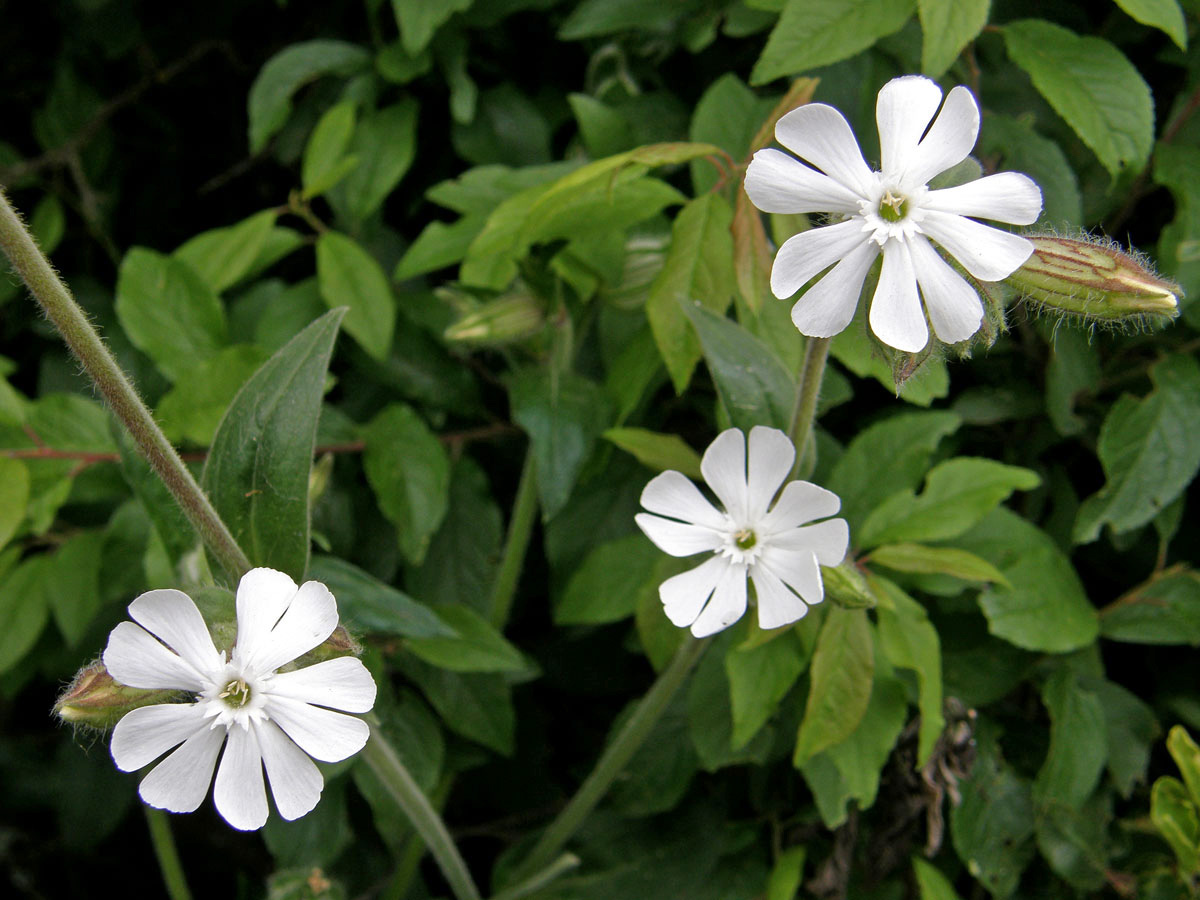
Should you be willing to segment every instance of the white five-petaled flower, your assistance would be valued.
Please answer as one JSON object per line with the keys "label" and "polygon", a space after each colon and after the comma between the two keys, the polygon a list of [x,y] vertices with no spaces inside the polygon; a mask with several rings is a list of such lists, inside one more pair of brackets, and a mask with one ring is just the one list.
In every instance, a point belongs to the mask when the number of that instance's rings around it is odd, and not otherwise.
{"label": "white five-petaled flower", "polygon": [[641,495],[641,503],[649,512],[636,515],[636,523],[661,550],[680,557],[706,552],[711,556],[698,567],[668,579],[659,588],[666,615],[678,627],[690,626],[695,637],[704,637],[728,627],[741,617],[747,605],[747,575],[753,581],[757,597],[759,624],[764,630],[780,627],[803,617],[809,606],[821,602],[824,591],[819,565],[840,565],[848,547],[848,525],[842,518],[807,524],[837,513],[841,502],[834,493],[803,480],[788,483],[771,510],[767,508],[791,470],[795,452],[791,440],[778,429],[756,426],[751,430],[748,445],[742,431],[733,428],[720,433],[702,456],[701,474],[724,508],[716,509],[687,477],[676,471],[664,471],[649,482]]}
{"label": "white five-petaled flower", "polygon": [[980,122],[979,108],[968,88],[956,86],[941,105],[942,91],[930,78],[908,75],[888,82],[878,93],[876,114],[880,140],[881,172],[868,167],[846,119],[826,104],[808,104],[785,114],[776,125],[776,139],[815,169],[774,148],[757,152],[748,169],[744,187],[755,206],[771,213],[831,213],[838,222],[797,234],[780,246],[771,275],[772,292],[781,299],[790,297],[818,273],[833,267],[794,304],[791,317],[802,334],[828,338],[843,330],[852,320],[867,272],[881,252],[884,259],[868,316],[871,328],[882,342],[905,352],[919,352],[929,340],[920,296],[937,337],[948,344],[966,340],[979,330],[984,310],[975,289],[939,255],[931,239],[980,282],[1003,280],[1023,264],[1034,249],[1028,239],[969,219],[979,217],[1022,226],[1035,222],[1043,205],[1039,187],[1020,173],[999,173],[949,189],[929,190],[928,181],[965,159],[975,144]]}
{"label": "white five-petaled flower", "polygon": [[287,820],[303,816],[319,802],[324,778],[310,757],[327,762],[341,761],[362,749],[370,732],[364,720],[332,710],[362,713],[373,708],[377,686],[360,660],[342,656],[289,672],[276,671],[324,642],[338,624],[336,601],[326,586],[312,580],[299,587],[284,573],[260,567],[243,576],[236,591],[237,638],[229,658],[215,646],[199,610],[189,596],[179,590],[154,590],[138,596],[127,609],[134,622],[122,622],[112,631],[102,659],[113,679],[130,687],[181,690],[194,694],[194,702],[159,704],[133,709],[115,725],[110,748],[117,767],[125,771],[140,769],[175,747],[141,782],[139,792],[146,804],[175,812],[194,812],[207,794],[220,749],[225,746],[213,789],[215,808],[235,828],[246,830],[261,828],[269,815],[263,777],[264,764],[278,812]]}

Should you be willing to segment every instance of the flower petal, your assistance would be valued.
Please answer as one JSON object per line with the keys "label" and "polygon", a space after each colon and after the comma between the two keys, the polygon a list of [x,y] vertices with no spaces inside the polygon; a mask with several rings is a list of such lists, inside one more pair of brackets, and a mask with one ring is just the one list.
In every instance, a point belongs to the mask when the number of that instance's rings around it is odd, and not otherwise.
{"label": "flower petal", "polygon": [[327,586],[317,581],[309,581],[301,585],[277,624],[256,648],[253,660],[259,671],[272,671],[285,663],[292,661],[322,643],[336,628],[338,621],[336,601]]}
{"label": "flower petal", "polygon": [[777,252],[771,272],[771,288],[776,298],[785,299],[791,296],[817,274],[845,257],[853,251],[869,241],[869,236],[863,233],[861,219],[851,219],[836,224],[815,228],[795,235],[784,242]]}
{"label": "flower petal", "polygon": [[876,177],[863,158],[857,141],[848,123],[839,111],[825,104],[810,103],[791,111],[780,118],[775,129],[777,141],[859,196],[866,198]]}
{"label": "flower petal", "polygon": [[753,527],[762,519],[771,501],[791,471],[795,456],[795,450],[791,440],[781,430],[762,426],[753,426],[748,441],[748,467],[747,524]]}
{"label": "flower petal", "polygon": [[757,597],[759,627],[767,630],[778,628],[796,621],[805,615],[808,608],[801,598],[794,593],[770,570],[760,565],[753,565],[750,569],[750,576],[754,583]]}
{"label": "flower petal", "polygon": [[1011,224],[1028,225],[1036,221],[1042,210],[1042,193],[1037,184],[1027,176],[1014,172],[1003,172],[975,180],[952,188],[930,191],[922,202],[922,208],[963,216],[989,219]]}
{"label": "flower petal", "polygon": [[840,498],[833,492],[806,481],[793,481],[786,486],[774,508],[761,520],[760,529],[765,537],[795,528],[808,522],[834,515],[840,508]]}
{"label": "flower petal", "polygon": [[755,206],[763,212],[793,214],[818,212],[857,213],[861,198],[850,189],[832,178],[809,167],[779,150],[770,148],[756,152],[747,169],[744,185],[747,194]]}
{"label": "flower petal", "polygon": [[256,830],[266,823],[268,811],[263,775],[262,760],[255,731],[249,727],[234,726],[229,732],[228,739],[214,783],[214,803],[217,810],[231,826],[242,831]]}
{"label": "flower petal", "polygon": [[834,566],[841,564],[845,557],[849,542],[849,531],[847,521],[839,518],[793,529],[774,536],[770,540],[769,547],[785,552],[813,554],[821,565]]}
{"label": "flower petal", "polygon": [[323,788],[323,778],[319,769],[305,753],[270,720],[253,723],[272,794],[281,817],[287,820],[297,819],[312,810],[319,801]]}
{"label": "flower petal", "polygon": [[365,713],[373,707],[377,690],[372,676],[360,660],[352,657],[339,657],[287,673],[278,673],[272,677],[268,691],[271,695],[288,697],[307,703],[316,704],[348,712]]}
{"label": "flower petal", "polygon": [[979,131],[980,115],[977,102],[969,90],[962,86],[957,86],[950,91],[939,113],[910,159],[903,177],[904,183],[908,185],[926,185],[930,179],[965,159],[975,144]]}
{"label": "flower petal", "polygon": [[139,787],[139,795],[148,805],[174,812],[192,812],[202,803],[210,785],[218,752],[226,737],[226,730],[222,727],[204,729],[194,734],[161,762],[143,779]]}
{"label": "flower petal", "polygon": [[720,433],[707,448],[702,458],[701,469],[704,479],[712,489],[730,517],[740,524],[745,521],[747,505],[747,489],[744,433],[738,429],[732,428]]}
{"label": "flower petal", "polygon": [[267,714],[300,748],[316,759],[326,762],[337,762],[360,751],[369,737],[369,728],[363,720],[314,706],[286,697],[270,695],[263,706]]}
{"label": "flower petal", "polygon": [[717,549],[722,543],[721,535],[712,529],[702,526],[682,523],[645,513],[640,513],[635,516],[635,522],[652,542],[662,550],[672,556],[683,557]]}
{"label": "flower petal", "polygon": [[945,249],[973,276],[983,281],[1000,281],[1017,270],[1033,252],[1033,243],[1022,237],[957,215],[927,209],[921,223],[921,230]]}
{"label": "flower petal", "polygon": [[190,597],[181,591],[170,589],[158,589],[141,594],[128,607],[130,616],[152,634],[165,643],[197,670],[203,673],[214,672],[223,665],[224,659],[217,651],[202,615]]}
{"label": "flower petal", "polygon": [[812,552],[786,549],[772,545],[764,548],[757,564],[769,570],[799,595],[810,606],[821,602],[824,598],[823,585],[817,558]]}
{"label": "flower petal", "polygon": [[876,291],[872,300],[869,315],[870,326],[875,335],[886,344],[904,352],[916,352],[922,349],[928,341],[928,331],[918,292],[911,256],[906,241],[890,240],[883,246],[883,262]]}
{"label": "flower petal", "polygon": [[209,680],[191,664],[175,653],[137,624],[127,621],[118,624],[110,634],[102,659],[110,675],[118,682],[129,687],[153,689],[179,689],[199,692],[209,686]]}
{"label": "flower petal", "polygon": [[915,272],[932,326],[939,339],[947,343],[955,343],[968,339],[978,331],[983,317],[983,308],[978,294],[965,280],[946,263],[928,241],[918,236],[910,244]]}
{"label": "flower petal", "polygon": [[912,75],[893,79],[883,86],[878,94],[876,114],[880,143],[882,172],[887,179],[901,179],[910,163],[916,156],[919,141],[941,103],[942,91],[934,81],[923,76]]}
{"label": "flower petal", "polygon": [[879,252],[878,246],[872,241],[866,240],[853,250],[796,301],[791,312],[792,321],[801,333],[811,337],[832,337],[846,328],[854,317],[866,275]]}
{"label": "flower petal", "polygon": [[237,589],[236,606],[238,630],[234,652],[240,659],[248,659],[256,654],[259,641],[265,639],[288,607],[298,588],[294,581],[286,574],[269,568],[255,568],[243,575]]}
{"label": "flower petal", "polygon": [[110,750],[117,768],[123,771],[134,771],[148,764],[166,752],[209,726],[199,705],[190,703],[169,703],[142,707],[132,710],[120,719],[113,730],[110,746]]}
{"label": "flower petal", "polygon": [[664,611],[670,621],[678,627],[689,627],[697,618],[721,577],[731,565],[725,557],[715,555],[701,565],[681,574],[670,577],[660,585],[659,595],[664,607]]}
{"label": "flower petal", "polygon": [[711,599],[690,627],[693,635],[698,638],[709,636],[733,624],[744,614],[747,603],[746,567],[738,565],[728,565],[715,585]]}
{"label": "flower petal", "polygon": [[650,512],[719,530],[725,526],[725,516],[714,507],[701,493],[694,483],[680,472],[669,470],[661,473],[648,482],[641,495],[640,504]]}

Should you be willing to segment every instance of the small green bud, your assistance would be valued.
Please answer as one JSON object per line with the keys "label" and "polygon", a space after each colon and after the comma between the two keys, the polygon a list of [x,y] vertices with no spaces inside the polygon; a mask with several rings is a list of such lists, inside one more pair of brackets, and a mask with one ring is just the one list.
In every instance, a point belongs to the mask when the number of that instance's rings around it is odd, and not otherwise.
{"label": "small green bud", "polygon": [[55,703],[54,711],[65,722],[106,730],[112,727],[127,713],[136,708],[152,704],[170,702],[178,698],[181,692],[174,690],[152,690],[127,687],[116,682],[108,673],[102,662],[96,661],[80,670],[71,684]]}
{"label": "small green bud", "polygon": [[541,303],[526,290],[517,290],[485,302],[477,308],[467,312],[445,330],[444,336],[447,341],[478,346],[503,346],[524,340],[538,334],[545,326],[545,314]]}
{"label": "small green bud", "polygon": [[837,605],[846,608],[875,608],[877,602],[864,577],[852,561],[847,561],[835,567],[820,567],[826,595]]}
{"label": "small green bud", "polygon": [[1137,319],[1172,319],[1178,314],[1179,286],[1157,275],[1146,262],[1107,243],[1051,236],[1029,237],[1035,248],[1029,260],[1006,280],[1008,284],[1046,308],[1093,320],[1112,322]]}
{"label": "small green bud", "polygon": [[647,300],[651,286],[665,264],[669,239],[664,235],[638,235],[626,241],[623,268],[619,284],[604,289],[601,294],[604,300],[617,308],[629,310],[640,308]]}

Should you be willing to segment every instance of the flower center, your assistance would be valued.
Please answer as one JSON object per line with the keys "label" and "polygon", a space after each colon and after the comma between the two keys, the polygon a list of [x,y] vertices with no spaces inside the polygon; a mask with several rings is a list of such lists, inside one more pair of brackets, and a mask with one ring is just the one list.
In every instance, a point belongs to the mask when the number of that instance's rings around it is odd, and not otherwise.
{"label": "flower center", "polygon": [[251,689],[245,680],[239,677],[229,681],[218,695],[228,706],[237,709],[244,707],[251,699]]}
{"label": "flower center", "polygon": [[878,214],[885,222],[894,223],[902,221],[908,213],[908,198],[903,195],[895,193],[889,187],[879,201]]}
{"label": "flower center", "polygon": [[734,542],[738,548],[744,551],[749,550],[755,546],[758,541],[754,532],[747,528],[743,528],[733,535]]}

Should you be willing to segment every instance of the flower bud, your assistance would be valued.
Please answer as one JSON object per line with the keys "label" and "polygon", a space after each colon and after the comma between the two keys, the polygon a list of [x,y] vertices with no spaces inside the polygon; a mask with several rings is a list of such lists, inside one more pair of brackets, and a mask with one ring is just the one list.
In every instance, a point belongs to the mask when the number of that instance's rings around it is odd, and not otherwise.
{"label": "flower bud", "polygon": [[669,240],[667,235],[636,235],[627,241],[620,283],[606,288],[601,293],[602,299],[618,308],[628,310],[640,308],[647,300],[650,288],[665,264]]}
{"label": "flower bud", "polygon": [[1114,321],[1148,317],[1170,319],[1178,314],[1179,286],[1158,276],[1143,261],[1106,243],[1050,236],[1029,237],[1035,248],[1032,255],[1023,266],[1005,280],[1008,284],[1047,308],[1093,320]]}
{"label": "flower bud", "polygon": [[501,346],[520,341],[538,334],[545,325],[545,316],[541,303],[526,290],[517,290],[485,302],[477,308],[467,312],[445,330],[444,337],[448,341],[479,346]]}
{"label": "flower bud", "polygon": [[102,662],[96,661],[80,670],[72,683],[55,703],[54,711],[64,721],[106,730],[110,728],[129,711],[142,706],[172,701],[180,692],[175,690],[153,690],[133,688],[119,684],[109,675]]}
{"label": "flower bud", "polygon": [[864,577],[853,562],[847,561],[835,567],[820,567],[826,595],[836,604],[844,608],[875,608],[877,602]]}

